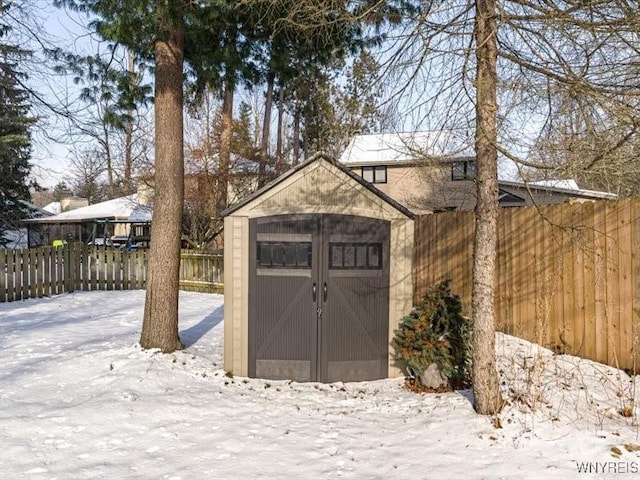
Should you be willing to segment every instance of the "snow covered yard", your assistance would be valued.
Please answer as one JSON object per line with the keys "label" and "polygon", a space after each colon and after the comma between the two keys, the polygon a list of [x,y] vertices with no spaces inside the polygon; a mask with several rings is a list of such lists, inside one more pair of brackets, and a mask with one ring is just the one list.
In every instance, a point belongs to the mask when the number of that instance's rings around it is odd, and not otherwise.
{"label": "snow covered yard", "polygon": [[347,384],[307,384],[227,377],[222,368],[222,296],[181,292],[180,316],[181,334],[187,350],[169,355],[141,350],[137,345],[143,309],[144,291],[78,293],[0,305],[0,471],[5,479],[427,479],[501,479],[640,478],[639,438],[636,382],[618,370],[568,356],[559,356],[523,341],[499,333],[497,345],[504,394],[510,400],[497,421],[474,414],[469,392],[417,395],[404,390],[400,379]]}

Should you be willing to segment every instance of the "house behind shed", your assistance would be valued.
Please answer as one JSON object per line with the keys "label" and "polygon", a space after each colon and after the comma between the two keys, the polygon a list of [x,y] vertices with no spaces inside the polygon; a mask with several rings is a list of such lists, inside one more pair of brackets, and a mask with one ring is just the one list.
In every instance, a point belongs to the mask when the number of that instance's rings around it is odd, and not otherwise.
{"label": "house behind shed", "polygon": [[394,365],[390,341],[400,319],[410,311],[412,304],[412,265],[414,225],[412,213],[374,187],[329,158],[316,156],[288,172],[243,201],[227,210],[224,222],[225,268],[225,369],[235,375],[302,381],[362,381],[400,375],[400,370]]}

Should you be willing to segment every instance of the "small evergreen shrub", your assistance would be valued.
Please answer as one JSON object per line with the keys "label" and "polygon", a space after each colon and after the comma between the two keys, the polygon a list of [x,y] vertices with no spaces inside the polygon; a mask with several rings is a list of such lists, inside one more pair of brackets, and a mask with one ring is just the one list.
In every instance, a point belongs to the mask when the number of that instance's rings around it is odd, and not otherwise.
{"label": "small evergreen shrub", "polygon": [[447,379],[451,387],[457,388],[469,385],[471,376],[471,321],[462,315],[463,307],[459,296],[451,293],[450,280],[446,280],[429,288],[420,303],[414,307],[411,313],[402,319],[399,328],[395,331],[392,343],[395,350],[395,358],[404,361],[413,382],[419,382],[422,374],[431,364],[435,363]]}

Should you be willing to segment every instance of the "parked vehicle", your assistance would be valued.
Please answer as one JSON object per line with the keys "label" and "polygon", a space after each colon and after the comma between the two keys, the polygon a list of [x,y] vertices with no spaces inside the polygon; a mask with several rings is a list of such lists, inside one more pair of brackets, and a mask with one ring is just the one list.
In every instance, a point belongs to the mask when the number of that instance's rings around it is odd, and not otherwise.
{"label": "parked vehicle", "polygon": [[112,247],[113,245],[111,239],[105,238],[95,238],[94,240],[87,243],[87,245],[91,246],[108,247]]}
{"label": "parked vehicle", "polygon": [[112,244],[115,248],[124,248],[129,242],[129,236],[127,235],[115,235],[110,238],[110,240]]}
{"label": "parked vehicle", "polygon": [[115,235],[111,237],[111,241],[114,247],[119,249],[129,251],[127,252],[135,251],[141,248],[145,247],[139,243],[133,241],[131,237],[127,235]]}

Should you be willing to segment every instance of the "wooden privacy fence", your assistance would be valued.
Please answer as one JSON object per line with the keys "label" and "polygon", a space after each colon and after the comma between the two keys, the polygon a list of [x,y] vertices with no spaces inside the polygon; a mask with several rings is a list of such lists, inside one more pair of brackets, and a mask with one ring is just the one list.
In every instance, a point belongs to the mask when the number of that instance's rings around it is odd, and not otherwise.
{"label": "wooden privacy fence", "polygon": [[[142,289],[146,288],[146,272],[147,252],[143,250],[129,252],[118,249],[95,247],[89,247],[81,243],[74,243],[61,248],[47,247],[23,250],[0,250],[0,302],[7,302],[53,295],[78,290],[119,290]],[[181,255],[180,288],[186,290],[209,291],[222,291],[223,256],[219,254],[193,254],[184,250]]]}
{"label": "wooden privacy fence", "polygon": [[[615,201],[602,201],[500,210],[498,222],[497,288],[495,293],[496,325],[498,330],[544,345],[558,352],[569,353],[633,371],[640,371],[640,260],[640,199]],[[415,278],[415,300],[419,298],[430,285],[447,278],[452,279],[452,290],[461,295],[465,306],[470,307],[474,224],[474,212],[456,212],[421,216],[416,223]]]}
{"label": "wooden privacy fence", "polygon": [[180,287],[184,290],[221,293],[223,290],[223,253],[210,254],[204,253],[197,253],[184,249],[181,253],[180,278]]}

